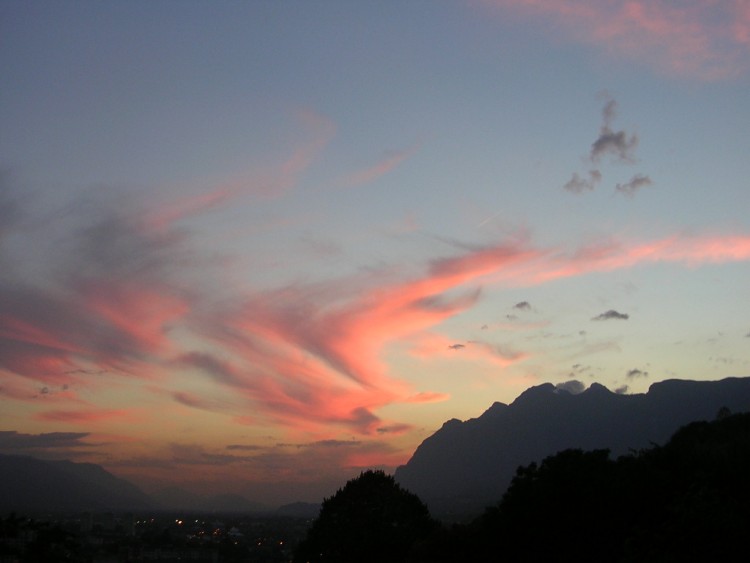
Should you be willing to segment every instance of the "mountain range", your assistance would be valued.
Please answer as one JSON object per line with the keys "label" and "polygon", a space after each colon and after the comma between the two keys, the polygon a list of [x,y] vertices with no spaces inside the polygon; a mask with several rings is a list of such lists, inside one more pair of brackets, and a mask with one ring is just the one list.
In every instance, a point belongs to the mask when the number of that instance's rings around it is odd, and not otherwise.
{"label": "mountain range", "polygon": [[717,381],[668,380],[651,385],[647,393],[626,395],[614,393],[596,382],[583,392],[575,394],[549,383],[530,388],[509,405],[496,402],[478,418],[462,421],[454,419],[448,421],[435,433],[423,441],[406,464],[397,468],[395,475],[397,482],[424,500],[433,513],[443,516],[469,514],[500,500],[517,468],[568,448],[590,449],[609,449],[614,456],[665,443],[678,428],[692,421],[715,419],[719,413],[750,411],[750,378],[729,378]]}
{"label": "mountain range", "polygon": [[98,465],[89,463],[75,463],[67,460],[53,461],[42,460],[26,456],[8,455],[0,455],[0,511],[24,511],[35,512],[39,511],[64,512],[81,510],[100,511],[117,511],[153,508],[156,504],[148,495],[126,480],[116,477]]}
{"label": "mountain range", "polygon": [[[434,514],[445,517],[475,514],[484,507],[500,500],[517,468],[569,448],[588,450],[607,448],[615,456],[666,442],[678,428],[692,421],[715,419],[719,413],[750,412],[750,378],[730,378],[711,382],[669,380],[653,384],[645,394],[619,395],[596,383],[576,395],[549,383],[530,388],[509,405],[496,402],[478,418],[462,421],[452,418],[418,447],[409,461],[394,472],[396,481],[426,502]],[[264,507],[238,495],[203,497],[178,488],[172,488],[148,495],[126,480],[116,477],[96,464],[41,460],[26,456],[0,454],[0,513],[12,511],[114,511],[156,509],[185,509],[207,511],[269,512]],[[315,516],[320,505],[297,503],[278,509],[277,514]]]}

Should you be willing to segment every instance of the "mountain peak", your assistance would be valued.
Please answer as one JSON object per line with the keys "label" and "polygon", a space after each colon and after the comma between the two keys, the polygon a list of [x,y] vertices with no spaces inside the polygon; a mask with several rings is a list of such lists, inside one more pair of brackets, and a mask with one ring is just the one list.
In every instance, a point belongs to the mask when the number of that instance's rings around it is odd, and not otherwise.
{"label": "mountain peak", "polygon": [[479,417],[481,418],[492,417],[504,412],[508,409],[508,405],[498,401],[496,401]]}
{"label": "mountain peak", "polygon": [[540,385],[534,386],[529,388],[516,398],[511,404],[511,406],[515,406],[533,401],[536,401],[547,398],[555,394],[556,387],[551,383],[545,383]]}

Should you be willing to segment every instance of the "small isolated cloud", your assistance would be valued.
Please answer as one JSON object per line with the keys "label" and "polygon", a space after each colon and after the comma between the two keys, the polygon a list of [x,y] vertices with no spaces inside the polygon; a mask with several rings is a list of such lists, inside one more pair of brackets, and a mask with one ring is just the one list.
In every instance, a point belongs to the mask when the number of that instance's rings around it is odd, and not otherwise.
{"label": "small isolated cloud", "polygon": [[620,193],[629,197],[633,197],[637,191],[646,186],[652,185],[652,180],[646,175],[638,174],[633,176],[630,181],[624,184],[617,183],[615,190]]}
{"label": "small isolated cloud", "polygon": [[257,451],[262,449],[262,446],[245,444],[231,444],[226,446],[226,450],[237,451]]}
{"label": "small isolated cloud", "polygon": [[586,389],[586,385],[580,381],[576,380],[570,380],[565,382],[559,383],[555,386],[557,391],[563,391],[574,395],[578,394],[582,392]]}
{"label": "small isolated cloud", "polygon": [[412,425],[404,423],[392,423],[394,424],[385,425],[377,428],[376,432],[380,434],[385,434],[385,433],[397,435],[405,433],[413,429]]}
{"label": "small isolated cloud", "polygon": [[530,311],[532,308],[529,302],[525,301],[523,301],[518,303],[513,306],[513,309],[519,310]]}
{"label": "small isolated cloud", "polygon": [[421,392],[406,398],[404,402],[411,403],[427,403],[442,402],[448,400],[450,397],[450,395],[446,393],[434,392]]}
{"label": "small isolated cloud", "polygon": [[613,320],[629,320],[629,314],[624,314],[614,310],[609,310],[603,313],[602,313],[594,317],[590,320],[596,321]]}
{"label": "small isolated cloud", "polygon": [[591,371],[591,366],[577,363],[571,366],[570,378],[576,375],[582,375],[587,373]]}
{"label": "small isolated cloud", "polygon": [[465,348],[465,346],[464,344],[456,343],[458,344],[453,344],[448,346],[449,349],[455,350],[459,350]]}
{"label": "small isolated cloud", "polygon": [[577,173],[573,173],[571,179],[562,187],[566,190],[572,193],[578,194],[587,191],[593,191],[595,188],[602,180],[602,175],[600,171],[596,169],[589,170],[589,178],[583,178]]}
{"label": "small isolated cloud", "polygon": [[648,377],[649,374],[648,371],[645,371],[636,368],[629,370],[626,374],[626,376],[630,379],[638,378],[643,377]]}
{"label": "small isolated cloud", "polygon": [[636,134],[628,134],[623,130],[615,131],[611,128],[611,124],[616,114],[617,103],[614,99],[608,98],[602,111],[603,123],[601,127],[599,136],[592,144],[590,152],[590,160],[593,162],[599,162],[601,158],[607,155],[614,157],[616,161],[631,163],[635,161],[634,151],[638,144],[638,138]]}
{"label": "small isolated cloud", "polygon": [[628,392],[629,388],[629,386],[627,385],[623,385],[617,388],[616,388],[614,392],[617,394],[625,394]]}

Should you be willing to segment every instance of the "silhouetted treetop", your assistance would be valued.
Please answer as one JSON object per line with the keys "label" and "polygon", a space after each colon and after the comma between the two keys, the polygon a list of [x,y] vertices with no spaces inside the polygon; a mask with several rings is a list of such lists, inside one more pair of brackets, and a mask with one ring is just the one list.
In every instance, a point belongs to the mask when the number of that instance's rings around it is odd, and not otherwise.
{"label": "silhouetted treetop", "polygon": [[414,543],[429,536],[438,525],[430,516],[426,507],[417,496],[400,487],[391,476],[381,471],[367,471],[350,481],[334,495],[323,502],[319,516],[314,522],[306,539],[298,546],[294,561],[373,562],[393,562],[404,561]]}

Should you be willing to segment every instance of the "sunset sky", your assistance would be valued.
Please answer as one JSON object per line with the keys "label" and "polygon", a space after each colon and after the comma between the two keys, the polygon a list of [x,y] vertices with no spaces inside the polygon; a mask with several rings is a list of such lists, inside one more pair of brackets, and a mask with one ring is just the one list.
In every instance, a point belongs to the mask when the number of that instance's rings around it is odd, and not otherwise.
{"label": "sunset sky", "polygon": [[708,380],[750,375],[750,6],[749,0],[622,1],[526,0],[238,2],[7,2],[0,7],[0,452],[97,463],[151,492],[175,484],[203,493],[235,492],[271,505],[298,500],[319,501],[365,467],[395,468],[449,418],[476,418],[495,401],[509,403],[528,387],[546,382],[581,387],[596,382],[623,393],[644,393],[653,382],[671,378]]}

